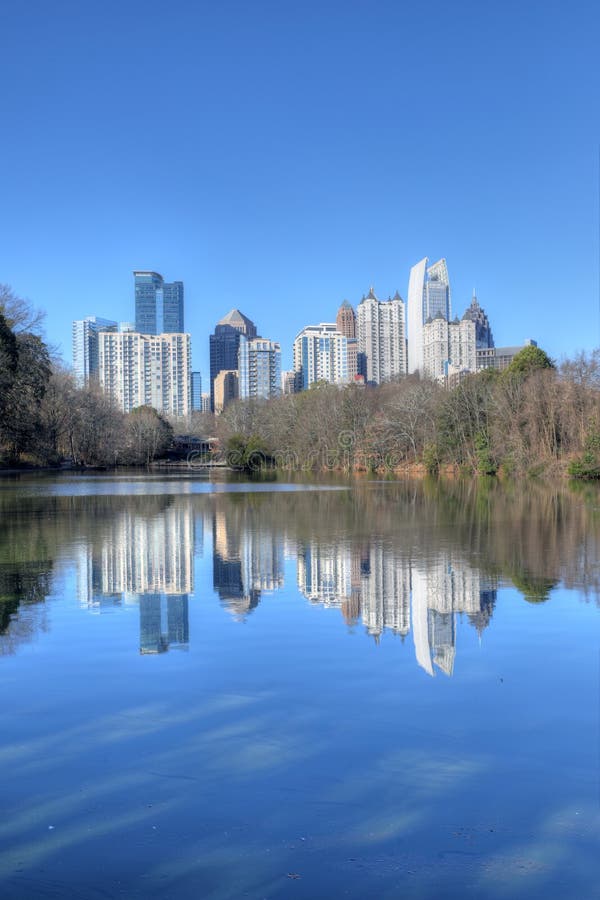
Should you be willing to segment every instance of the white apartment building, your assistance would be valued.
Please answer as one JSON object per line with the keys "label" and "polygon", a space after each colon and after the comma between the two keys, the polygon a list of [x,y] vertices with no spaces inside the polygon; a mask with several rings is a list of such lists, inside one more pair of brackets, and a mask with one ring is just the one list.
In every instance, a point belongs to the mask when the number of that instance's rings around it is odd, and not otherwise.
{"label": "white apartment building", "polygon": [[466,318],[449,322],[439,312],[436,317],[427,321],[423,327],[423,371],[426,376],[444,382],[451,372],[458,374],[466,372],[475,372],[477,367],[476,338],[476,323]]}
{"label": "white apartment building", "polygon": [[304,390],[309,388],[311,384],[321,381],[344,384],[349,381],[347,337],[336,330],[337,326],[332,323],[320,323],[322,324],[308,326],[299,333],[294,341],[293,356],[297,390]]}
{"label": "white apartment building", "polygon": [[112,397],[124,412],[129,412],[137,407],[146,405],[151,406],[161,413],[179,416],[188,415],[191,411],[191,343],[189,334],[177,333],[150,335],[134,332],[116,333],[100,332],[99,337],[99,381],[104,391]]}
{"label": "white apartment building", "polygon": [[358,352],[361,357],[366,381],[374,385],[388,382],[406,374],[407,370],[406,321],[405,303],[397,292],[393,298],[386,301],[379,301],[371,287],[368,295],[362,299],[357,308],[357,328]]}
{"label": "white apartment building", "polygon": [[239,394],[241,399],[258,398],[266,399],[281,395],[281,351],[279,343],[259,337],[249,339],[241,333],[238,352]]}

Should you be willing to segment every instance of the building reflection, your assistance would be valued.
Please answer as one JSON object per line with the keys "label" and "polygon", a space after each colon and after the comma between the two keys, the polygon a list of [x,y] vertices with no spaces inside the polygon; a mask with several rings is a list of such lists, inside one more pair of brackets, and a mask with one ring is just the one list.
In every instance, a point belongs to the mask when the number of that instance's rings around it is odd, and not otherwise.
{"label": "building reflection", "polygon": [[298,586],[302,594],[311,602],[339,608],[348,624],[354,626],[361,620],[367,633],[378,641],[385,630],[406,638],[412,627],[416,661],[429,674],[434,676],[434,666],[447,675],[452,675],[456,650],[456,615],[464,613],[480,635],[489,623],[496,600],[496,583],[461,560],[451,558],[449,553],[441,551],[426,563],[415,564],[392,545],[379,540],[356,546],[347,543],[331,544],[312,541],[298,546]]}
{"label": "building reflection", "polygon": [[174,648],[187,649],[189,644],[189,594],[194,590],[194,569],[195,524],[191,504],[176,503],[152,515],[142,515],[132,510],[124,510],[116,514],[105,528],[99,543],[82,546],[78,551],[77,588],[80,603],[94,612],[103,612],[114,606],[137,605],[139,609],[139,648],[141,654],[158,654]]}
{"label": "building reflection", "polygon": [[195,518],[191,501],[171,501],[147,515],[126,507],[115,514],[103,527],[100,540],[78,547],[78,592],[81,603],[97,614],[117,606],[136,605],[139,610],[139,649],[141,654],[155,654],[189,646],[189,595],[194,591],[194,560],[197,531],[212,530],[213,588],[223,607],[238,621],[242,621],[257,607],[262,597],[283,588],[285,559],[296,563],[297,585],[302,595],[314,604],[338,609],[351,630],[360,626],[378,643],[385,631],[404,639],[412,632],[416,661],[429,676],[438,671],[450,676],[454,668],[457,640],[457,616],[464,614],[481,635],[489,623],[496,601],[496,583],[447,548],[432,550],[427,558],[412,559],[408,548],[386,539],[297,539],[272,525],[259,506],[217,501]]}
{"label": "building reflection", "polygon": [[240,522],[235,516],[229,515],[222,509],[216,508],[213,518],[213,586],[225,608],[238,620],[243,620],[258,604],[263,593],[271,593],[284,586],[284,551],[283,542],[277,534],[263,526],[250,515],[250,521]]}

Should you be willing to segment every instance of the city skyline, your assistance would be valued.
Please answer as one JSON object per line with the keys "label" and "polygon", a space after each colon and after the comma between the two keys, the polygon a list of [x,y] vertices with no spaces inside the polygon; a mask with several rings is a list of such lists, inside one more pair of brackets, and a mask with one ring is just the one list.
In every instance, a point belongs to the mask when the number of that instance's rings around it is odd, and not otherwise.
{"label": "city skyline", "polygon": [[180,416],[209,409],[220,414],[233,399],[274,399],[289,390],[302,392],[319,380],[342,385],[354,382],[376,386],[417,372],[451,387],[461,376],[489,367],[504,368],[523,345],[538,343],[530,337],[521,344],[496,349],[488,315],[478,301],[475,290],[462,318],[452,317],[451,286],[445,257],[431,265],[426,256],[410,269],[407,304],[398,292],[380,301],[372,285],[355,309],[347,299],[340,304],[334,322],[306,325],[295,337],[293,348],[293,370],[282,370],[280,343],[258,335],[257,325],[238,309],[231,309],[216,325],[209,337],[210,359],[209,392],[203,401],[201,372],[192,368],[191,335],[180,330],[184,327],[184,284],[180,281],[169,284],[157,272],[134,270],[135,323],[113,321],[90,315],[72,323],[72,364],[77,383],[81,386],[95,379],[126,413],[146,403],[159,411]]}
{"label": "city skyline", "polygon": [[[496,344],[503,347],[533,336],[553,358],[598,346],[598,122],[591,114],[600,84],[593,60],[599,12],[586,6],[580,16],[561,6],[481,8],[466,1],[419,8],[383,2],[372,10],[335,3],[324,10],[259,6],[251,11],[234,3],[234,12],[183,2],[179,18],[134,0],[124,9],[108,2],[91,32],[85,7],[10,6],[2,12],[5,51],[0,65],[10,89],[4,103],[4,126],[11,139],[3,144],[0,279],[48,313],[47,337],[68,359],[72,321],[95,313],[115,320],[130,319],[130,267],[156,269],[186,283],[186,328],[194,337],[194,368],[208,376],[208,350],[201,338],[228,308],[241,307],[258,322],[269,322],[269,336],[282,344],[284,369],[290,368],[293,337],[308,322],[321,321],[324,297],[331,305],[330,319],[344,297],[355,303],[371,283],[379,296],[406,295],[409,268],[424,254],[449,259],[456,307],[466,306],[474,285],[493,324]],[[139,122],[154,117],[164,108],[182,131],[169,141],[144,140]],[[144,47],[160,46],[173,64],[160,72],[144,64]],[[416,126],[434,106],[437,140],[416,140]],[[425,60],[414,34],[429,34],[437,50]],[[357,66],[369,46],[377,46],[378,67]]]}

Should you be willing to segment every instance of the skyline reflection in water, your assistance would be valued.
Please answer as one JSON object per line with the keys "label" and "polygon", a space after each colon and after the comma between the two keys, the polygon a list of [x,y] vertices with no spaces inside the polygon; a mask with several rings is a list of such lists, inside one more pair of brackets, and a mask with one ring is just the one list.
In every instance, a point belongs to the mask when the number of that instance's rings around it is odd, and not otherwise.
{"label": "skyline reflection in water", "polygon": [[290,562],[295,569],[298,592],[312,604],[338,609],[347,626],[379,641],[386,632],[411,641],[416,662],[426,673],[453,675],[457,651],[457,617],[462,616],[483,637],[492,620],[499,586],[513,585],[529,602],[544,602],[560,581],[598,603],[599,522],[593,504],[565,489],[555,490],[534,486],[525,497],[519,487],[366,482],[352,490],[280,492],[276,489],[233,493],[133,496],[98,494],[63,496],[4,498],[0,571],[3,599],[0,626],[0,653],[12,652],[19,643],[47,625],[45,616],[31,610],[51,592],[53,574],[75,564],[78,604],[95,613],[137,606],[139,618],[139,653],[154,654],[190,647],[189,604],[203,601],[195,595],[195,557],[204,556],[205,544],[212,557],[212,586],[223,607],[240,623],[257,608],[263,596],[283,590]]}
{"label": "skyline reflection in water", "polygon": [[159,897],[269,900],[379,897],[538,900],[596,895],[598,850],[597,761],[597,668],[600,538],[599,491],[529,485],[354,482],[336,485],[230,484],[204,480],[118,477],[24,478],[0,482],[0,681],[2,688],[0,757],[5,765],[0,851],[0,889],[10,900],[33,897]]}

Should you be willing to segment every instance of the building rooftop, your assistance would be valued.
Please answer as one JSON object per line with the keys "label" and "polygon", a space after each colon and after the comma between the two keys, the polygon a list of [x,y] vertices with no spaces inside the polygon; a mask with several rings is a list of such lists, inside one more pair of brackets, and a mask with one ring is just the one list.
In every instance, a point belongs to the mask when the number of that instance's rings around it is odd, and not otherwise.
{"label": "building rooftop", "polygon": [[254,323],[237,309],[233,309],[216,324],[221,325],[229,325],[235,328],[238,328],[248,326],[254,327]]}

